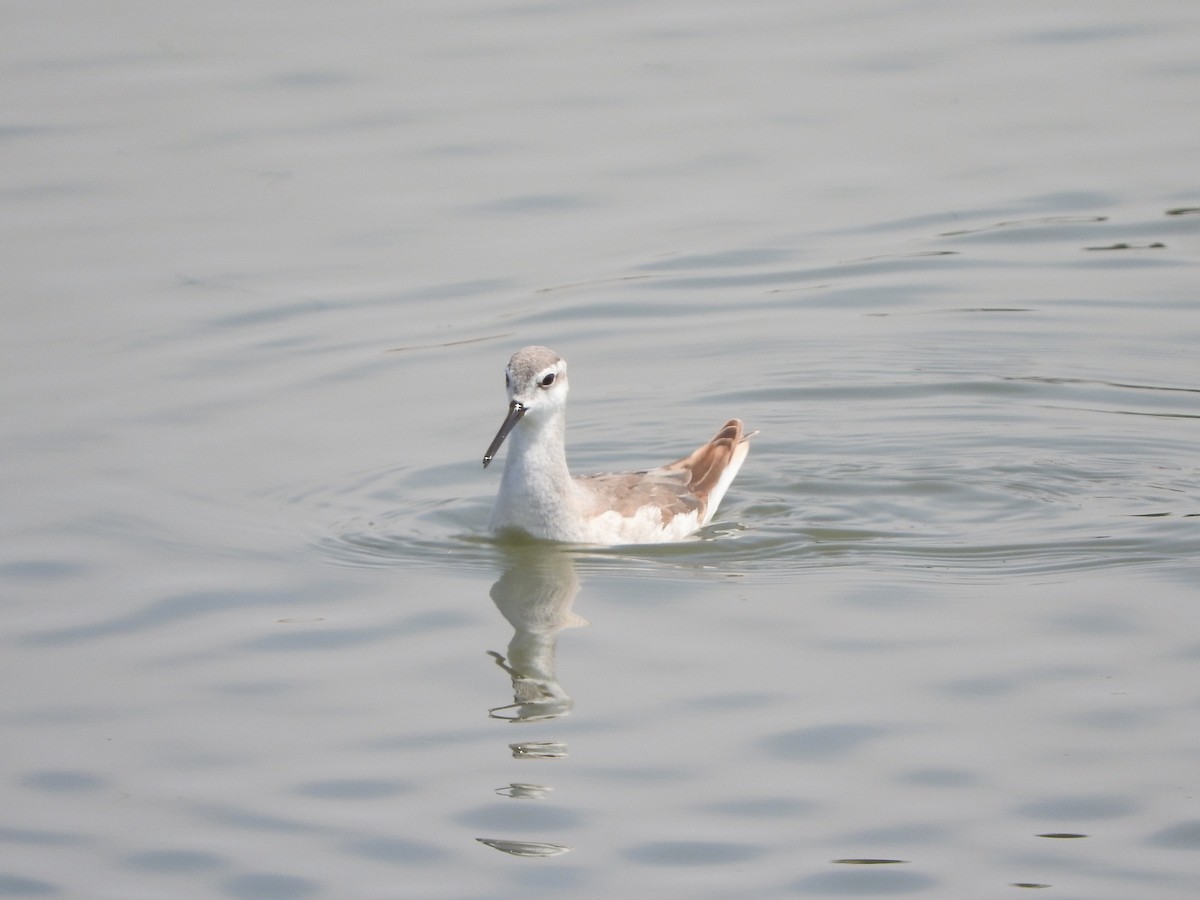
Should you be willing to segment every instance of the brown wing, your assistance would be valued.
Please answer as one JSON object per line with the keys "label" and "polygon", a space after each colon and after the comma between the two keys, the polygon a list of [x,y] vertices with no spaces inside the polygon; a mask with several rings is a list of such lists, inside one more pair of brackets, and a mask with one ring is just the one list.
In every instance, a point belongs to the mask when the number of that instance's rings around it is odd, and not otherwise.
{"label": "brown wing", "polygon": [[597,511],[610,509],[626,517],[632,516],[642,507],[655,506],[662,510],[662,519],[664,524],[677,515],[703,509],[700,500],[689,492],[686,472],[664,468],[643,472],[593,475],[579,478],[581,485],[591,490],[597,501]]}
{"label": "brown wing", "polygon": [[707,505],[708,499],[737,453],[744,452],[745,447],[739,451],[738,446],[744,439],[742,422],[737,419],[730,419],[711,440],[686,457],[662,467],[667,470],[682,470],[688,473],[687,490],[700,499],[702,504]]}
{"label": "brown wing", "polygon": [[739,465],[746,452],[742,422],[731,418],[712,439],[688,456],[661,467],[644,472],[594,475],[578,478],[580,483],[592,491],[604,508],[613,510],[630,517],[640,508],[650,505],[660,507],[664,524],[678,515],[695,511],[703,522],[713,492],[731,463]]}

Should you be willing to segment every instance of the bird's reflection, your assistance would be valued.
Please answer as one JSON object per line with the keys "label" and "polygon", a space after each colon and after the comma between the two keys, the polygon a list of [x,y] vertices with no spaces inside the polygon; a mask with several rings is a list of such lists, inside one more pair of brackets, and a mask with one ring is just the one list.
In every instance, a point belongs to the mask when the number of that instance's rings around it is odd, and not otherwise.
{"label": "bird's reflection", "polygon": [[570,851],[571,847],[545,842],[518,841],[497,839],[475,838],[478,842],[514,856],[534,858],[546,858],[556,856]]}
{"label": "bird's reflection", "polygon": [[586,625],[586,621],[572,612],[571,607],[580,587],[572,556],[566,549],[555,545],[537,543],[506,548],[506,568],[489,593],[501,613],[515,630],[505,656],[490,652],[511,679],[514,703],[488,710],[491,716],[516,723],[553,719],[569,713],[574,703],[556,676],[555,657],[557,633],[564,628]]}
{"label": "bird's reflection", "polygon": [[[572,555],[565,547],[540,542],[505,546],[504,572],[491,589],[490,596],[514,631],[505,656],[491,650],[491,654],[511,680],[514,703],[490,709],[489,716],[514,723],[545,722],[569,714],[574,703],[556,676],[555,653],[558,632],[567,627],[586,625],[586,621],[572,612],[571,606],[581,587]],[[571,847],[562,843],[476,836],[478,842],[509,855],[531,858],[550,858],[570,851]],[[539,765],[568,756],[567,743],[556,740],[531,740],[507,744],[514,759],[535,761]],[[496,793],[508,800],[545,802],[553,788],[547,785],[521,781],[496,789]]]}

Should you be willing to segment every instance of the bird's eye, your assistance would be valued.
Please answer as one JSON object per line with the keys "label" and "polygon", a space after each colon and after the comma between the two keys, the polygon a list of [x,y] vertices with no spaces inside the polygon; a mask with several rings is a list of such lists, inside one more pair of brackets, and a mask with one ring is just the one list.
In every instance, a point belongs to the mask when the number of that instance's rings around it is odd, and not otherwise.
{"label": "bird's eye", "polygon": [[540,384],[543,388],[548,387],[554,382],[556,377],[555,373],[549,373],[541,379]]}
{"label": "bird's eye", "polygon": [[511,387],[511,377],[510,375],[506,370],[505,375],[505,384],[506,388]]}

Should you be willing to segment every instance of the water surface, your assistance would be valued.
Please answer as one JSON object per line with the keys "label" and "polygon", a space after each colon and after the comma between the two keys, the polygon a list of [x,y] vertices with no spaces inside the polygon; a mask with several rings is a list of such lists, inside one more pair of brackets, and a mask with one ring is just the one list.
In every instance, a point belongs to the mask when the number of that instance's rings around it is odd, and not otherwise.
{"label": "water surface", "polygon": [[[1198,14],[1183,4],[791,4],[766,0],[739,4],[296,4],[12,7],[5,26],[0,143],[5,315],[0,456],[4,759],[0,767],[0,896],[437,897],[994,896],[1032,890],[1052,898],[1192,897],[1200,839],[1199,380],[1200,189],[1195,178]],[[571,362],[570,460],[579,471],[641,467],[681,456],[733,414],[761,433],[716,522],[686,545],[605,549],[496,544],[483,533],[499,474],[479,461],[503,414],[502,364],[528,343],[552,345]]]}

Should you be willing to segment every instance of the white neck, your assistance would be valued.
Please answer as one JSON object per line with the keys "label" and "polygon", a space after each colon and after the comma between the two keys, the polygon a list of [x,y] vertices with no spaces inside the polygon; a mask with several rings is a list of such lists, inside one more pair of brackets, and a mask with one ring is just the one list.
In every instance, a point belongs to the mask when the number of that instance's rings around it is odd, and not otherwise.
{"label": "white neck", "polygon": [[571,476],[566,461],[564,444],[565,416],[561,410],[544,417],[530,417],[520,422],[509,437],[504,471],[492,520],[492,528],[518,527],[538,537],[560,536],[566,524],[577,522],[580,491]]}

